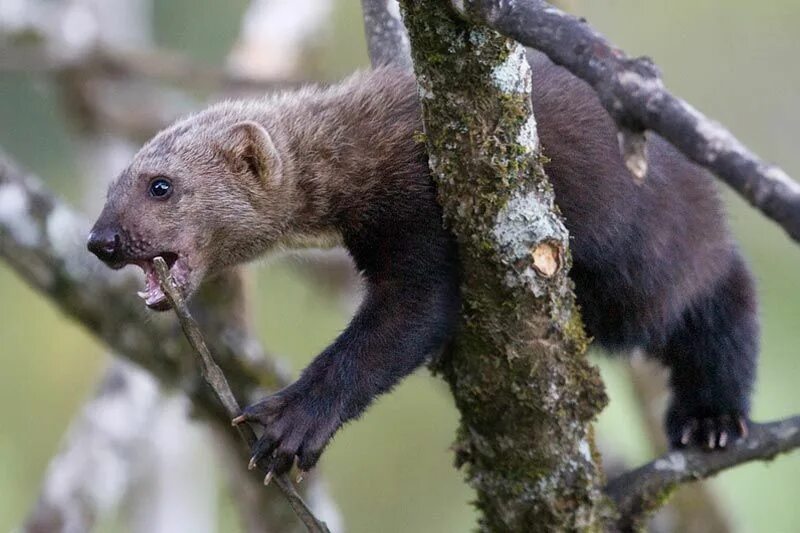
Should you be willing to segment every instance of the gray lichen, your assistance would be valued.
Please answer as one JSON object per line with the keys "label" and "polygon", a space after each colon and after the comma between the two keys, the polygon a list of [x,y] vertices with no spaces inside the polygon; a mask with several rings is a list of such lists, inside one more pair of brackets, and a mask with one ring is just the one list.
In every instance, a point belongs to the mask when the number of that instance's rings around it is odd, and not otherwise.
{"label": "gray lichen", "polygon": [[506,93],[517,93],[530,94],[531,88],[531,70],[526,58],[526,53],[524,47],[518,44],[515,44],[505,60],[494,67],[491,75],[492,81],[501,92]]}
{"label": "gray lichen", "polygon": [[531,261],[531,253],[540,243],[555,242],[559,244],[562,250],[566,250],[568,245],[568,234],[560,218],[554,211],[551,203],[537,190],[525,193],[515,193],[497,215],[492,233],[499,258],[509,269],[504,281],[511,287],[526,286],[538,297],[544,296],[549,288],[549,284],[545,284],[541,275],[537,273]]}
{"label": "gray lichen", "polygon": [[539,149],[539,140],[536,119],[532,113],[527,120],[522,126],[516,140],[517,144],[525,148],[532,153],[538,153]]}
{"label": "gray lichen", "polygon": [[677,472],[683,472],[687,467],[687,462],[683,454],[677,453],[672,453],[663,459],[657,460],[654,464],[655,470],[665,470]]}

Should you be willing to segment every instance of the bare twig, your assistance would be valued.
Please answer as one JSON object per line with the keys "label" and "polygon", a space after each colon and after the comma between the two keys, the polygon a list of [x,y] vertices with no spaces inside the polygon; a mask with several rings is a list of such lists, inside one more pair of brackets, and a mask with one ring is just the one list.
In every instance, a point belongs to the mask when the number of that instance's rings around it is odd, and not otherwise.
{"label": "bare twig", "polygon": [[[462,15],[485,24],[525,45],[538,49],[588,83],[596,90],[604,106],[619,125],[624,135],[635,134],[647,129],[658,133],[692,160],[712,171],[760,211],[783,227],[793,239],[800,242],[800,183],[794,182],[781,168],[764,162],[719,124],[709,119],[686,102],[674,96],[666,90],[653,63],[647,58],[631,58],[613,45],[581,19],[569,15],[542,0],[451,0],[452,5]],[[627,139],[621,143],[626,149],[628,167],[641,168],[642,154],[635,146],[641,143]]]}
{"label": "bare twig", "polygon": [[[186,337],[198,356],[203,377],[216,395],[231,419],[239,415],[241,410],[224,374],[213,358],[196,321],[192,317],[180,292],[173,283],[166,262],[158,256],[154,262],[161,286],[179,320]],[[287,475],[274,477],[278,487],[285,496],[293,509],[310,532],[330,533],[327,526],[316,518],[292,485]],[[248,423],[235,425],[242,438],[250,448],[256,443],[257,437]],[[264,458],[258,465],[266,474],[268,480],[272,474],[267,468],[268,460]]]}
{"label": "bare twig", "polygon": [[634,529],[663,504],[664,497],[681,484],[710,477],[723,470],[754,460],[769,460],[780,454],[789,452],[800,447],[800,415],[779,421],[751,425],[749,437],[724,449],[711,453],[698,449],[690,449],[670,452],[659,458],[611,481],[606,488],[607,494],[616,502],[620,517],[620,529],[625,530]]}

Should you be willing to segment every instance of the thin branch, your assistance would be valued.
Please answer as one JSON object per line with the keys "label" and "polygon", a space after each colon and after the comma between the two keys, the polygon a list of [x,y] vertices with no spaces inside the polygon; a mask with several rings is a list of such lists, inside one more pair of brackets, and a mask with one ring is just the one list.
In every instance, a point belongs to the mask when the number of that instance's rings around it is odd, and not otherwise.
{"label": "thin branch", "polygon": [[[666,90],[653,63],[647,58],[631,58],[613,45],[583,20],[567,14],[542,0],[451,0],[452,5],[460,14],[481,22],[527,46],[533,47],[547,54],[552,60],[586,81],[596,90],[603,105],[618,124],[624,135],[637,134],[646,129],[656,132],[695,162],[709,169],[761,212],[781,225],[793,239],[800,242],[800,184],[792,180],[783,170],[760,159],[722,126],[706,117],[686,102],[674,96]],[[621,143],[634,158],[628,158],[628,167],[640,165],[642,154],[635,149],[637,141],[625,140]]]}
{"label": "thin branch", "polygon": [[712,453],[697,449],[673,451],[649,463],[616,478],[607,485],[606,492],[616,503],[620,516],[620,529],[629,530],[643,523],[649,515],[663,504],[664,497],[681,484],[710,477],[721,471],[753,460],[772,460],[775,456],[800,448],[800,415],[779,421],[751,425],[749,438]]}
{"label": "thin branch", "polygon": [[372,66],[394,65],[410,70],[412,66],[409,41],[407,33],[400,16],[400,9],[397,0],[361,0],[365,31],[370,59]]}
{"label": "thin branch", "polygon": [[[242,412],[221,368],[215,362],[205,341],[197,323],[192,316],[180,292],[174,284],[165,261],[158,256],[154,262],[161,286],[177,316],[186,337],[198,356],[203,378],[212,389],[228,414],[232,420]],[[327,526],[315,517],[312,512],[294,488],[287,475],[275,477],[276,484],[287,499],[293,509],[309,531],[313,533],[329,533]],[[240,435],[251,450],[257,438],[250,424],[236,424]],[[268,459],[264,458],[258,466],[267,474],[267,481],[272,476],[268,468]]]}

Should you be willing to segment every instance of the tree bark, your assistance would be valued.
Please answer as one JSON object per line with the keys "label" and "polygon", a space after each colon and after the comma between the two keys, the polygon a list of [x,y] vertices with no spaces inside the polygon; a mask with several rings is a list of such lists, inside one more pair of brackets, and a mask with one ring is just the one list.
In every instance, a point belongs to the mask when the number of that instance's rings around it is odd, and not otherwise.
{"label": "tree bark", "polygon": [[523,47],[491,30],[464,22],[437,0],[405,0],[403,4],[423,109],[424,135],[446,222],[458,239],[463,270],[463,325],[453,348],[434,365],[450,385],[462,418],[455,447],[457,465],[465,465],[469,483],[476,489],[481,531],[598,530],[606,512],[601,491],[603,482],[590,423],[607,402],[599,373],[585,358],[586,339],[567,274],[570,266],[568,235],[553,200],[553,194],[541,164],[535,122],[530,105],[530,70]]}

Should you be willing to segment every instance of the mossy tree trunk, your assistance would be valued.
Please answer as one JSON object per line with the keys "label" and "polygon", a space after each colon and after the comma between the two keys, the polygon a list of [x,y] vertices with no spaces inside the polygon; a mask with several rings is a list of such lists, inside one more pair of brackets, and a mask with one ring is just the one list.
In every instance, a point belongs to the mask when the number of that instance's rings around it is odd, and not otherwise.
{"label": "mossy tree trunk", "polygon": [[603,478],[593,440],[591,422],[607,401],[597,370],[589,364],[584,354],[587,343],[568,276],[569,262],[568,237],[543,168],[530,101],[531,73],[523,47],[495,32],[466,22],[439,0],[406,0],[402,1],[423,108],[426,141],[447,224],[458,237],[463,268],[463,325],[454,348],[435,365],[450,385],[462,418],[456,445],[457,464],[465,465],[469,481],[476,490],[482,531],[594,530],[602,528],[605,513],[602,492]]}

